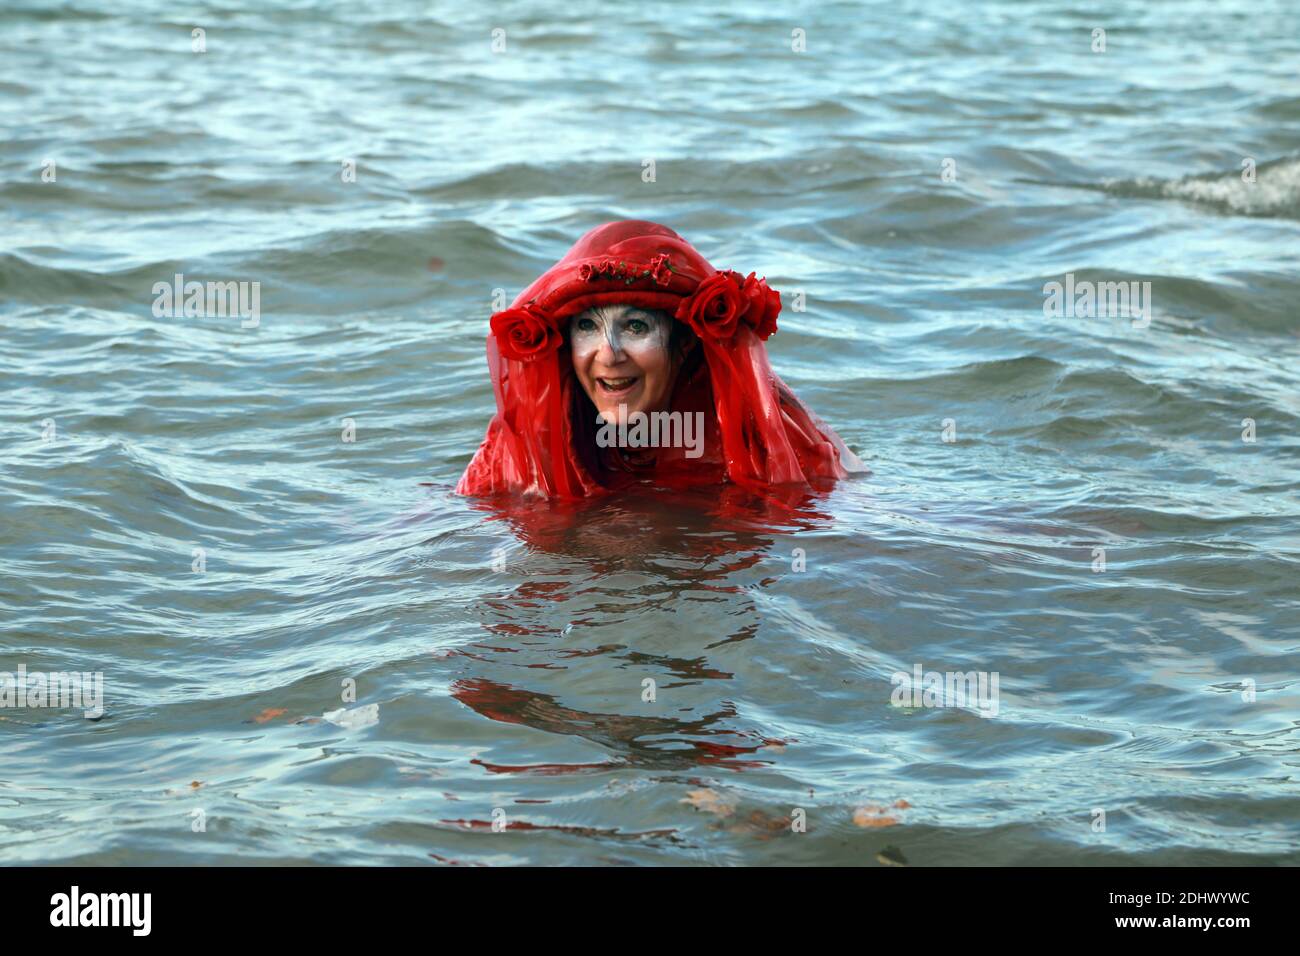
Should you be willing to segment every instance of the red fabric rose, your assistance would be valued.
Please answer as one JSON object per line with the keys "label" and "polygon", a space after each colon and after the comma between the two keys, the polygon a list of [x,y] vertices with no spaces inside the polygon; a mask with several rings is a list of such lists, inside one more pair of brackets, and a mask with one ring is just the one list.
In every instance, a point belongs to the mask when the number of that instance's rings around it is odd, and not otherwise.
{"label": "red fabric rose", "polygon": [[558,349],[564,338],[548,319],[527,306],[510,308],[491,315],[490,326],[497,341],[499,351],[507,358],[527,362],[535,360]]}
{"label": "red fabric rose", "polygon": [[661,254],[652,258],[649,263],[650,274],[653,281],[658,285],[664,286],[668,284],[671,278],[671,268],[669,264],[669,257],[665,254]]}
{"label": "red fabric rose", "polygon": [[729,271],[719,271],[703,280],[691,296],[683,300],[676,310],[675,317],[687,323],[698,336],[721,340],[729,340],[734,334],[741,316],[749,307],[748,300],[744,297],[738,275]]}
{"label": "red fabric rose", "polygon": [[781,309],[780,293],[768,286],[765,279],[756,279],[753,272],[744,281],[742,292],[749,305],[743,316],[744,321],[753,328],[759,339],[766,340],[777,328],[777,317]]}

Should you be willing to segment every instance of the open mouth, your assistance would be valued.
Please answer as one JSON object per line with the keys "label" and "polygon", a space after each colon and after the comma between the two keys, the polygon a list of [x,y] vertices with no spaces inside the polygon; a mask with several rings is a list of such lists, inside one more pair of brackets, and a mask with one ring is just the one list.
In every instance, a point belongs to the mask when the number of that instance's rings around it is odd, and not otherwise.
{"label": "open mouth", "polygon": [[624,393],[628,391],[639,381],[639,377],[635,377],[612,378],[602,378],[598,377],[596,380],[601,390],[608,394],[615,394]]}

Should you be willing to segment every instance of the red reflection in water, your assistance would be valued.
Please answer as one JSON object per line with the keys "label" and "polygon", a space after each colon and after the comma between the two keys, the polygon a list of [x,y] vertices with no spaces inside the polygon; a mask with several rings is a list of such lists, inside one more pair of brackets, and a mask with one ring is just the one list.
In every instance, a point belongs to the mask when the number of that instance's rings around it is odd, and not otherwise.
{"label": "red reflection in water", "polygon": [[[482,623],[494,640],[457,651],[457,657],[493,665],[548,670],[596,666],[581,659],[611,655],[621,665],[658,668],[680,684],[734,680],[734,674],[710,664],[706,656],[680,657],[645,653],[618,643],[591,649],[554,648],[551,658],[565,663],[528,662],[529,645],[558,646],[574,624],[619,624],[618,614],[540,627],[528,621],[557,602],[601,592],[600,581],[609,574],[638,573],[678,595],[698,591],[732,594],[752,604],[747,588],[729,580],[769,559],[775,537],[831,527],[832,518],[818,508],[826,491],[774,488],[760,494],[732,485],[667,488],[645,483],[611,496],[575,501],[540,501],[506,496],[469,500],[470,506],[486,514],[489,521],[504,522],[528,553],[561,558],[560,580],[524,579],[510,593],[489,598],[483,605],[488,615],[523,619]],[[465,677],[451,684],[455,699],[490,720],[591,740],[614,755],[612,759],[589,763],[498,763],[474,759],[489,774],[552,776],[601,773],[630,768],[683,771],[704,767],[741,771],[769,766],[774,762],[757,757],[759,750],[781,743],[735,728],[736,706],[725,700],[704,716],[633,715],[587,711],[561,704],[556,697],[483,677]],[[752,637],[758,627],[756,610],[740,623],[703,650]],[[659,592],[633,595],[631,605],[618,610],[626,618],[665,599]]]}
{"label": "red reflection in water", "polygon": [[598,772],[618,769],[626,765],[618,762],[607,762],[583,764],[554,764],[510,765],[494,764],[478,759],[471,759],[471,763],[482,767],[490,773],[503,774],[531,774],[548,776],[587,772]]}
{"label": "red reflection in water", "polygon": [[623,760],[589,764],[491,764],[477,759],[473,761],[493,773],[552,775],[608,771],[632,765],[676,770],[705,764],[735,771],[770,765],[770,761],[737,759],[740,755],[756,753],[770,742],[760,736],[754,745],[732,745],[694,739],[706,735],[736,735],[734,731],[714,728],[714,724],[735,718],[732,707],[701,718],[686,720],[657,716],[606,714],[582,711],[560,705],[550,696],[479,678],[453,682],[452,697],[484,716],[505,723],[526,725],[543,731],[582,737],[627,754]]}
{"label": "red reflection in water", "polygon": [[[616,496],[588,500],[540,502],[508,496],[469,500],[470,506],[487,514],[490,520],[504,521],[526,548],[587,562],[593,574],[607,573],[631,559],[692,563],[689,570],[656,562],[653,569],[667,577],[686,577],[693,581],[720,578],[763,561],[773,535],[830,527],[831,516],[815,507],[826,494],[802,488],[773,488],[760,495],[733,485],[672,489],[644,483]],[[563,600],[567,582],[527,582],[515,593],[526,600]]]}
{"label": "red reflection in water", "polygon": [[[559,825],[535,824],[524,821],[511,820],[504,831],[553,831],[585,836],[592,836],[630,840],[639,840],[649,838],[674,838],[677,832],[676,828],[671,828],[643,831],[625,832],[617,828],[602,828],[573,825]],[[444,824],[459,826],[472,830],[492,829],[493,821],[456,819],[439,821]]]}

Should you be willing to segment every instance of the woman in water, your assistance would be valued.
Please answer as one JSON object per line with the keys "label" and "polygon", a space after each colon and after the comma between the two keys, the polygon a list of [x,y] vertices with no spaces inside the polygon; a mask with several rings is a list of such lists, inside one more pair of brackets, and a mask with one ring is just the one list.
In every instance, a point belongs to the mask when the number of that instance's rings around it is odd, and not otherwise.
{"label": "woman in water", "polygon": [[781,297],[761,279],[715,268],[673,230],[651,222],[630,220],[605,224],[586,233],[557,264],[525,289],[509,308],[492,316],[486,351],[498,408],[484,440],[456,487],[459,494],[477,496],[511,492],[582,499],[646,479],[668,487],[730,482],[756,491],[775,486],[818,486],[866,469],[835,433],[802,404],[770,368],[764,342],[776,329]]}

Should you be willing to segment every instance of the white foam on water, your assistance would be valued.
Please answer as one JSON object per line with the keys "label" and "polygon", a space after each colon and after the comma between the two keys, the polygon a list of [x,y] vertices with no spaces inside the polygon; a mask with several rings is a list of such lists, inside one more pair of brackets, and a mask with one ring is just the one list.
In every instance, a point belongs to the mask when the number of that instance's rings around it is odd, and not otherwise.
{"label": "white foam on water", "polygon": [[1104,185],[1107,190],[1119,194],[1183,200],[1213,205],[1235,213],[1253,216],[1295,216],[1300,214],[1300,159],[1285,159],[1256,167],[1255,182],[1245,182],[1240,171],[1212,177],[1191,176],[1171,181],[1145,177],[1128,180],[1108,180]]}

